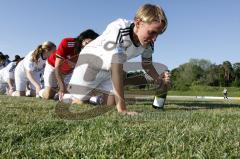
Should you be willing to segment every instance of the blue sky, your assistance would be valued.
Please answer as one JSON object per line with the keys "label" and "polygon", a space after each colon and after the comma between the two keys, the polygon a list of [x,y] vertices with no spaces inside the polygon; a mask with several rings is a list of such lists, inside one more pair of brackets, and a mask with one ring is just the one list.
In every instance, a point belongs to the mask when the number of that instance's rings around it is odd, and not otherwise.
{"label": "blue sky", "polygon": [[67,37],[75,37],[82,31],[86,29],[91,28],[101,34],[108,24],[112,21],[118,18],[132,19],[136,11],[142,4],[149,3],[158,4],[162,6],[168,18],[169,25],[166,32],[163,35],[159,36],[155,45],[154,61],[166,64],[171,70],[186,62],[191,58],[201,58],[208,59],[214,63],[219,64],[228,59],[231,63],[240,62],[240,0],[204,0],[200,1],[194,0],[151,0],[147,1],[141,0],[124,0],[120,1],[108,0],[90,0],[86,1],[72,0],[0,0],[0,17],[1,21],[0,28],[0,51],[9,54],[12,59],[15,54],[25,55],[39,44],[44,41],[48,40],[52,41],[58,45],[62,38]]}

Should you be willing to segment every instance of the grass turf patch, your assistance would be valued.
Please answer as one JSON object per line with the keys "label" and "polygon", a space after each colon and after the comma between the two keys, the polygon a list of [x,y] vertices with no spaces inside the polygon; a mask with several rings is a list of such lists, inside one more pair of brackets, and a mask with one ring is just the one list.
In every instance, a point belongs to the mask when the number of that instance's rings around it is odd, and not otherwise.
{"label": "grass turf patch", "polygon": [[[68,120],[60,119],[55,111],[57,102],[39,99],[22,97],[23,98],[0,96],[0,153],[2,158],[80,158],[173,158],[240,158],[240,111],[238,102],[217,102],[175,101],[167,101],[167,103],[165,111],[158,111],[151,108],[151,104],[147,102],[139,103],[129,106],[129,109],[141,112],[138,116],[125,116],[118,114],[114,108],[106,113],[96,117],[84,120]],[[88,105],[72,107],[71,112],[79,112],[93,108]]]}

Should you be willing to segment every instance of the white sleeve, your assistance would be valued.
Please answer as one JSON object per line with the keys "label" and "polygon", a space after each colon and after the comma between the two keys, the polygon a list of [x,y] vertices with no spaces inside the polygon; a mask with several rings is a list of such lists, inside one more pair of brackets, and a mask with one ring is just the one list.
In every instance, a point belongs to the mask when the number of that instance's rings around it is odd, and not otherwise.
{"label": "white sleeve", "polygon": [[29,71],[34,71],[35,65],[33,61],[32,60],[32,55],[34,51],[30,51],[25,57],[22,62],[23,62],[23,65],[24,69],[28,70]]}
{"label": "white sleeve", "polygon": [[110,53],[110,54],[123,53],[126,49],[127,48],[120,44],[118,39],[120,32],[120,30],[123,26],[124,28],[124,22],[120,19],[116,21],[115,21],[107,26],[107,27],[103,34],[104,36],[103,41],[103,45],[104,49]]}
{"label": "white sleeve", "polygon": [[14,79],[14,71],[16,67],[16,63],[14,62],[12,62],[8,64],[4,70],[3,74],[4,72],[4,78],[6,82],[8,79]]}
{"label": "white sleeve", "polygon": [[28,58],[23,61],[24,68],[28,71],[34,71],[34,62],[32,62],[30,58]]}
{"label": "white sleeve", "polygon": [[14,79],[14,74],[16,66],[17,66],[16,63],[12,63],[12,64],[9,70],[8,69],[7,77],[8,75],[8,79]]}

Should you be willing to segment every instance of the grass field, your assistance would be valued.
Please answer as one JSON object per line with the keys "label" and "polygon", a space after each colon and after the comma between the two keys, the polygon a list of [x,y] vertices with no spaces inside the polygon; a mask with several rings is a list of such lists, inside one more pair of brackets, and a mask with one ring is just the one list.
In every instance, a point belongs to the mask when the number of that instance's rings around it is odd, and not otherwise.
{"label": "grass field", "polygon": [[[236,101],[216,102],[218,101],[207,102],[201,101],[167,101],[166,107],[165,111],[158,111],[151,108],[150,102],[138,102],[129,106],[129,109],[142,112],[140,115],[132,117],[119,115],[114,108],[108,112],[97,117],[83,120],[73,120],[61,119],[55,112],[57,102],[31,98],[21,98],[0,96],[0,157],[3,158],[135,158],[236,158],[240,158],[240,103]],[[86,105],[84,106],[72,106],[70,111],[78,113],[84,110],[94,109],[90,106]]]}
{"label": "grass field", "polygon": [[[219,87],[201,86],[196,86],[194,87],[190,87],[190,89],[185,91],[181,91],[173,90],[168,91],[168,95],[181,96],[222,96],[223,98],[223,91],[224,87]],[[154,94],[155,92],[153,89],[153,88],[148,89],[150,90],[146,89],[148,88],[139,90],[138,88],[134,87],[130,88],[128,88],[130,89],[125,91],[129,93],[130,94],[145,94],[149,95],[150,94]],[[235,97],[240,97],[240,88],[236,87],[227,87],[228,91],[228,96]]]}

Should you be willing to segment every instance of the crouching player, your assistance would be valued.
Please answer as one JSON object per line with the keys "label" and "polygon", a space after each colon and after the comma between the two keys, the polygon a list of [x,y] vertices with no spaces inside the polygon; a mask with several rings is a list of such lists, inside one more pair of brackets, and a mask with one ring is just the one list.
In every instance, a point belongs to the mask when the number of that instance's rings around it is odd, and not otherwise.
{"label": "crouching player", "polygon": [[26,94],[26,89],[28,82],[30,83],[31,87],[31,91],[30,96],[34,96],[38,97],[39,92],[41,88],[40,85],[40,75],[44,73],[43,72],[45,65],[46,59],[56,50],[56,46],[53,42],[47,41],[38,46],[36,49],[28,53],[24,59],[18,64],[15,70],[15,77],[16,91],[15,96],[25,96]]}
{"label": "crouching player", "polygon": [[89,44],[82,50],[70,81],[68,89],[71,94],[65,94],[63,98],[63,102],[78,103],[88,102],[93,92],[99,90],[103,92],[103,102],[107,105],[116,105],[118,112],[130,115],[136,114],[136,112],[130,112],[127,110],[124,96],[123,69],[123,63],[137,56],[141,55],[142,59],[142,65],[147,74],[153,78],[156,83],[161,84],[163,83],[167,85],[170,83],[170,75],[163,79],[157,72],[152,63],[152,55],[154,48],[154,43],[159,35],[165,31],[167,27],[167,19],[163,10],[158,5],[146,4],[139,8],[136,14],[133,22],[125,19],[118,19],[109,24],[103,34]]}
{"label": "crouching player", "polygon": [[23,58],[21,58],[18,56],[16,56],[14,60],[7,65],[7,66],[0,70],[0,94],[6,94],[11,96],[12,94],[15,90],[15,84],[14,75],[15,69],[18,64]]}
{"label": "crouching player", "polygon": [[44,89],[41,90],[39,94],[42,98],[48,99],[52,99],[56,96],[56,92],[59,97],[60,101],[62,98],[63,94],[67,92],[66,87],[69,82],[69,81],[78,58],[78,56],[82,48],[89,43],[94,39],[98,37],[97,33],[90,29],[87,30],[82,32],[78,37],[74,38],[64,38],[59,45],[57,50],[48,58],[46,62],[46,66],[44,72]]}

